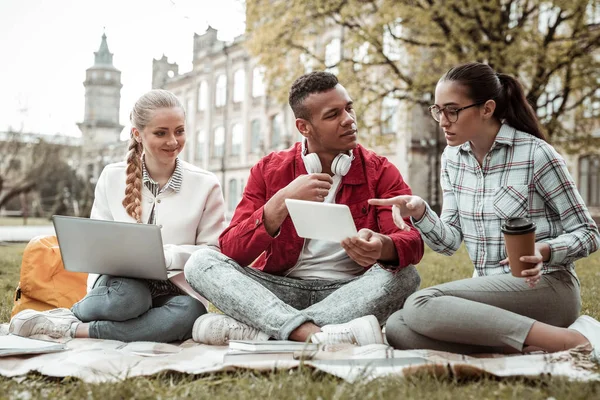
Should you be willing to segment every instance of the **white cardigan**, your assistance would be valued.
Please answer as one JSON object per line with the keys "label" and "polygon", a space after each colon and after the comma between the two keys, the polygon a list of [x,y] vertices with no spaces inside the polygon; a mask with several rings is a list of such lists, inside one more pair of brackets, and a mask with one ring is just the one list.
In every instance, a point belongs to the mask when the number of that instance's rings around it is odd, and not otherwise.
{"label": "white cardigan", "polygon": [[[164,247],[165,259],[168,270],[181,270],[193,252],[203,246],[210,246],[218,249],[218,238],[225,226],[225,208],[223,194],[218,180],[214,174],[179,160],[182,171],[182,184],[179,192],[169,189],[155,197],[144,185],[142,189],[142,222],[147,223],[153,205],[156,218],[156,224],[160,226]],[[126,162],[108,164],[103,170],[98,180],[95,190],[95,197],[90,218],[134,223],[135,221],[126,211],[122,203],[125,194],[126,180]],[[92,288],[99,275],[91,273],[88,278],[88,291]]]}

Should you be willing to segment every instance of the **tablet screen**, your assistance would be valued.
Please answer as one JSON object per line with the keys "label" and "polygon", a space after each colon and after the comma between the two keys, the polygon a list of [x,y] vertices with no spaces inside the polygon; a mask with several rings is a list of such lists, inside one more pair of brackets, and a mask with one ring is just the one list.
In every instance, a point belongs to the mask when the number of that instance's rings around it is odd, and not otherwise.
{"label": "tablet screen", "polygon": [[346,238],[357,235],[357,230],[353,220],[348,206],[341,204],[322,203],[318,202],[290,199],[286,199],[285,202],[295,228],[299,236],[306,239],[313,239],[330,241],[339,243]]}

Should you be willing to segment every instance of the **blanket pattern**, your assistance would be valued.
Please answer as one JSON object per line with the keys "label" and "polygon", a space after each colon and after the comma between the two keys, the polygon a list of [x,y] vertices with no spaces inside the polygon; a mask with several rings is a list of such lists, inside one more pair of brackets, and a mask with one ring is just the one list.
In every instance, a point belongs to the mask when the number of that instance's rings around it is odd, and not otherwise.
{"label": "blanket pattern", "polygon": [[[302,364],[341,378],[349,382],[374,379],[387,376],[408,376],[412,374],[426,374],[458,378],[475,379],[485,376],[495,376],[500,378],[517,377],[559,376],[582,381],[599,381],[600,377],[596,364],[591,361],[589,351],[578,349],[549,354],[544,353],[525,355],[479,358],[431,350],[416,350],[408,351],[394,350],[387,345],[351,346],[329,346],[318,352],[309,360],[264,360],[232,364],[222,362],[228,347],[203,345],[189,340],[177,345],[149,342],[124,343],[119,341],[94,339],[73,339],[65,342],[69,350],[63,352],[24,356],[0,357],[0,375],[7,377],[23,377],[32,372],[51,377],[75,377],[90,383],[114,382],[137,376],[149,376],[168,371],[199,375],[239,369],[252,369],[264,371],[297,368]],[[5,323],[0,329],[0,334],[7,332]]]}

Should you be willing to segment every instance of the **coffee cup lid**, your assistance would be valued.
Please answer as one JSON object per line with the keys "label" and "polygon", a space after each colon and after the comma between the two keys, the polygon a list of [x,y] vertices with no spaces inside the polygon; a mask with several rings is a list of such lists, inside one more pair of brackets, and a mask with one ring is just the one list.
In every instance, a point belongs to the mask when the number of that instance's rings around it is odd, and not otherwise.
{"label": "coffee cup lid", "polygon": [[527,218],[510,218],[505,221],[501,228],[503,233],[512,234],[525,234],[530,232],[535,231],[536,227],[535,223],[531,219]]}

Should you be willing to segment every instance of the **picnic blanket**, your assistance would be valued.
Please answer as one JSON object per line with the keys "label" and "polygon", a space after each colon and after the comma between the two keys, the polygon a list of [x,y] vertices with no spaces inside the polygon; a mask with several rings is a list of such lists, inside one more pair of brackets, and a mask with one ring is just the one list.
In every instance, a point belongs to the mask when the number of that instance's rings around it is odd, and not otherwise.
{"label": "picnic blanket", "polygon": [[[203,374],[240,369],[251,369],[264,371],[297,368],[302,364],[352,382],[359,380],[370,380],[391,375],[400,377],[415,374],[428,374],[458,378],[476,378],[484,376],[509,377],[538,377],[544,375],[565,377],[571,380],[587,381],[600,380],[597,367],[590,359],[589,352],[578,349],[550,354],[541,354],[479,358],[437,351],[425,350],[401,351],[382,344],[365,346],[330,346],[327,351],[320,351],[311,360],[256,361],[233,364],[223,362],[223,356],[228,351],[228,347],[203,345],[189,340],[177,345],[149,342],[126,343],[118,341],[94,339],[74,339],[64,342],[69,349],[62,352],[25,356],[0,357],[0,375],[7,377],[21,377],[32,372],[51,377],[75,377],[90,383],[114,382],[137,376],[150,376],[161,372],[172,371],[189,374]],[[0,332],[6,334],[6,328],[2,325]]]}

